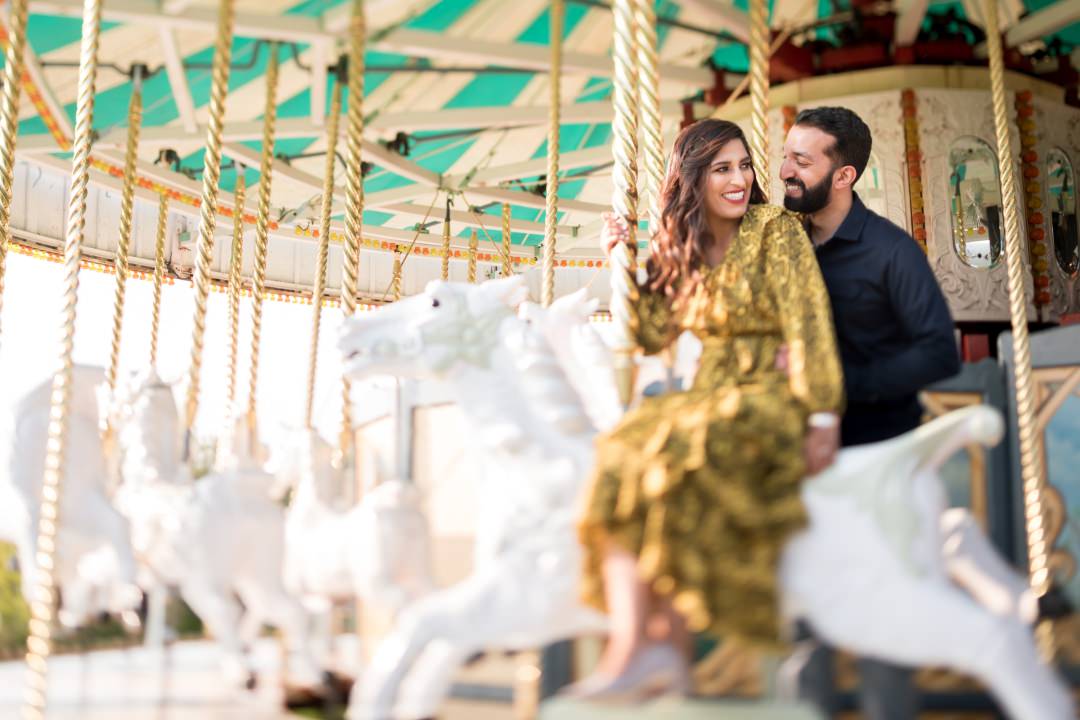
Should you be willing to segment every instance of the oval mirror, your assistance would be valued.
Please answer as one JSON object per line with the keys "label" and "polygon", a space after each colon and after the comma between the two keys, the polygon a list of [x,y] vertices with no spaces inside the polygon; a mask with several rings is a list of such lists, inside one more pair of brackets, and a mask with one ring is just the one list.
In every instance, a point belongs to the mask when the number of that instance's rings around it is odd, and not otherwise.
{"label": "oval mirror", "polygon": [[1073,166],[1067,154],[1059,148],[1053,148],[1047,154],[1046,169],[1049,224],[1053,242],[1054,254],[1059,267],[1068,276],[1075,277],[1080,269],[1080,253],[1078,253],[1078,238],[1076,192],[1076,177]]}
{"label": "oval mirror", "polygon": [[964,263],[973,268],[990,268],[997,264],[1002,250],[1001,194],[997,161],[994,152],[989,144],[977,137],[965,136],[954,141],[949,152],[950,176],[950,204],[954,249]]}

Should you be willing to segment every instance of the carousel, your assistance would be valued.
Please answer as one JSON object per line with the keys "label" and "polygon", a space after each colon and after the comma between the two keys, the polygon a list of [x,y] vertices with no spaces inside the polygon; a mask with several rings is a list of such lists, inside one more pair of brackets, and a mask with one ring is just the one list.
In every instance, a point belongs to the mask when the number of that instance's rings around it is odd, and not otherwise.
{"label": "carousel", "polygon": [[[0,716],[32,718],[425,718],[822,717],[785,691],[785,664],[724,637],[697,637],[692,699],[618,708],[588,706],[558,693],[594,667],[608,619],[578,600],[577,501],[594,461],[593,440],[646,393],[662,392],[696,372],[692,346],[664,359],[644,358],[632,342],[630,310],[668,152],[679,129],[709,116],[733,120],[745,128],[757,176],[774,204],[784,197],[778,174],[785,135],[801,109],[834,104],[857,111],[874,134],[871,161],[855,189],[868,207],[907,231],[924,251],[952,311],[963,371],[923,392],[924,427],[864,452],[850,451],[805,485],[812,525],[786,548],[779,581],[785,603],[839,649],[833,687],[849,718],[857,718],[855,657],[869,655],[915,667],[925,718],[1071,719],[1080,707],[1080,367],[1080,4],[1072,0],[861,0],[660,0],[263,0],[10,0],[0,15],[0,362],[6,403],[0,436]],[[628,220],[640,250],[600,248],[601,213],[613,211]]]}

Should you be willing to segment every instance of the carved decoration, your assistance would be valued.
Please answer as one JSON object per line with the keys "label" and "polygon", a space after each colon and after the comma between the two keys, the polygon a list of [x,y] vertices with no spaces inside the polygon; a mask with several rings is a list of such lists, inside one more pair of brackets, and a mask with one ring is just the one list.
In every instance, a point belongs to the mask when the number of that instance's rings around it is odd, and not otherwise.
{"label": "carved decoration", "polygon": [[[923,190],[927,231],[928,256],[956,320],[1009,322],[1006,268],[1003,262],[989,268],[971,268],[961,261],[954,249],[949,185],[949,151],[953,143],[962,136],[975,136],[994,146],[994,131],[989,93],[982,91],[932,89],[919,91],[916,96],[922,164]],[[1032,284],[1029,276],[1025,284],[1028,297],[1032,297]],[[1033,308],[1028,316],[1034,319]]]}
{"label": "carved decoration", "polygon": [[[1036,97],[1033,101],[1034,113],[1033,117],[1038,129],[1038,141],[1035,146],[1040,162],[1040,180],[1045,180],[1045,165],[1043,161],[1051,150],[1056,148],[1068,157],[1074,168],[1080,168],[1080,109]],[[1057,262],[1050,261],[1048,271],[1051,319],[1056,320],[1060,315],[1080,312],[1080,278],[1068,276],[1059,266]],[[1048,201],[1049,183],[1040,181],[1043,201]],[[1053,243],[1047,223],[1048,242]]]}

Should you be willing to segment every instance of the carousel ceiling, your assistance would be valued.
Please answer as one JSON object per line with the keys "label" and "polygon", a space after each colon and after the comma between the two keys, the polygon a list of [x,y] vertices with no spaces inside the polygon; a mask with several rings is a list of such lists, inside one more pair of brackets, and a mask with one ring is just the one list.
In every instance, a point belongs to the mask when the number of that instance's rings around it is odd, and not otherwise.
{"label": "carousel ceiling", "polygon": [[[546,0],[368,0],[367,13],[370,33],[365,80],[366,229],[402,230],[440,221],[448,190],[453,197],[457,236],[484,222],[470,207],[496,217],[503,202],[511,202],[515,245],[536,245],[542,239],[548,86],[549,9]],[[226,119],[224,191],[236,186],[235,162],[243,163],[248,188],[256,182],[267,64],[275,42],[281,61],[271,218],[281,223],[316,223],[326,147],[325,123],[334,81],[331,67],[343,51],[350,4],[339,0],[239,0]],[[133,64],[144,64],[153,73],[144,83],[144,120],[140,150],[143,174],[159,178],[201,174],[208,109],[215,3],[202,0],[106,0],[94,120],[97,157],[122,165]],[[559,225],[569,247],[587,242],[598,214],[610,201],[611,12],[605,0],[568,0],[565,17]],[[747,65],[745,0],[658,0],[664,126],[672,133],[686,112],[701,117],[738,82]],[[823,0],[775,1],[771,25],[807,47],[844,49],[885,21],[898,43],[954,37],[978,47],[981,1],[941,2],[922,0],[840,3]],[[32,0],[29,28],[30,74],[38,93],[24,93],[18,148],[23,157],[63,155],[59,143],[70,137],[75,98],[81,6],[78,0]],[[1034,63],[1071,58],[1080,67],[1080,0],[1009,0],[1000,4],[1009,45],[1020,47]],[[345,206],[339,197],[334,213],[339,218]],[[343,183],[344,165],[338,162],[338,183]],[[486,224],[497,235],[498,217]]]}

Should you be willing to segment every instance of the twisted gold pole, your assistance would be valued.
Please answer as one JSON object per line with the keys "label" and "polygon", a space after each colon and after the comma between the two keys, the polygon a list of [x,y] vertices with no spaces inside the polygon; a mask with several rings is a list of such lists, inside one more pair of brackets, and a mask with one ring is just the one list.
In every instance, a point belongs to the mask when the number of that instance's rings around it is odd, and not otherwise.
{"label": "twisted gold pole", "polygon": [[391,290],[392,296],[392,300],[396,302],[401,299],[402,289],[402,278],[403,270],[401,256],[395,251],[393,266],[392,283]]}
{"label": "twisted gold pole", "polygon": [[47,664],[52,648],[51,632],[55,605],[55,554],[60,515],[73,356],[80,257],[85,225],[97,61],[100,30],[101,0],[86,0],[83,9],[73,160],[64,247],[64,297],[62,318],[61,351],[58,370],[53,378],[44,474],[36,542],[34,589],[30,605],[30,617],[26,656],[27,670],[22,715],[27,720],[37,720],[45,716],[47,685]]}
{"label": "twisted gold pole", "polygon": [[449,272],[451,248],[450,249],[451,237],[450,214],[450,196],[447,195],[446,210],[443,227],[442,246],[442,260],[441,277],[443,281],[449,281]]}
{"label": "twisted gold pole", "polygon": [[165,271],[165,244],[167,229],[169,198],[163,192],[159,199],[159,208],[156,237],[155,262],[153,281],[151,331],[151,341],[149,362],[152,369],[156,369],[159,332],[162,289]]}
{"label": "twisted gold pole", "polygon": [[7,247],[10,239],[10,214],[14,176],[15,152],[21,83],[24,66],[24,51],[28,18],[28,0],[11,0],[8,22],[8,39],[0,98],[0,174],[0,310],[2,310]]}
{"label": "twisted gold pole", "polygon": [[[115,265],[116,274],[110,358],[106,373],[106,380],[110,395],[115,391],[119,364],[125,303],[129,248],[131,236],[138,147],[142,116],[142,69],[136,66],[133,73],[132,91],[129,104],[128,119],[128,130],[122,190],[119,234]],[[111,434],[111,425],[106,432],[107,436]]]}
{"label": "twisted gold pole", "polygon": [[256,223],[252,297],[252,329],[247,424],[251,441],[250,447],[254,447],[257,436],[257,391],[263,298],[265,285],[274,142],[274,133],[276,117],[276,95],[279,70],[278,44],[273,41],[270,45],[270,55],[266,73],[266,94],[262,141],[262,149],[258,190],[258,209]]}
{"label": "twisted gold pole", "polygon": [[610,311],[613,319],[616,380],[623,405],[629,405],[633,383],[633,355],[636,349],[632,327],[632,309],[637,297],[636,270],[637,192],[637,127],[636,86],[638,81],[634,0],[613,0],[614,33],[613,55],[614,63],[614,78],[613,99],[615,113],[612,126],[614,167],[612,204],[614,212],[626,220],[629,231],[629,242],[614,247],[611,254],[611,290]]}
{"label": "twisted gold pole", "polygon": [[320,220],[320,240],[318,249],[312,299],[313,306],[311,347],[309,357],[308,381],[305,408],[305,427],[311,430],[315,389],[323,296],[325,291],[334,185],[336,150],[342,101],[343,86],[337,82],[332,96],[330,114],[327,120],[327,150]]}
{"label": "twisted gold pole", "polygon": [[756,178],[766,197],[770,197],[768,117],[769,68],[770,44],[768,17],[768,0],[749,0],[750,41],[749,46],[749,89],[751,104],[751,118],[750,149]]}
{"label": "twisted gold pole", "polygon": [[[359,249],[362,237],[363,193],[362,158],[362,147],[364,123],[363,108],[364,76],[364,56],[366,36],[366,24],[364,12],[364,0],[352,0],[351,18],[349,30],[350,44],[348,67],[349,94],[347,135],[346,230],[343,258],[342,303],[345,319],[350,318],[356,311],[357,280],[359,269]],[[344,458],[351,445],[351,384],[349,378],[343,374],[342,385],[343,401],[341,430],[339,434],[339,455]]]}
{"label": "twisted gold pole", "polygon": [[659,73],[655,11],[651,0],[636,0],[635,9],[638,73],[639,106],[641,126],[643,175],[640,195],[646,202],[650,236],[658,231],[660,218],[659,195],[664,169],[663,146],[659,97]]}
{"label": "twisted gold pole", "polygon": [[193,323],[192,352],[185,412],[185,425],[186,429],[185,456],[190,459],[191,439],[198,407],[203,346],[204,342],[208,295],[210,287],[210,269],[213,253],[224,116],[231,60],[231,50],[236,0],[220,0],[218,7],[218,22],[212,70],[212,80],[200,210],[199,235],[194,277],[195,307]]}
{"label": "twisted gold pole", "polygon": [[1049,541],[1045,531],[1043,507],[1043,493],[1046,480],[1036,420],[1037,402],[1032,372],[1027,320],[1027,301],[1024,284],[1024,267],[1018,209],[1016,199],[1015,157],[1013,153],[1007,112],[1002,41],[998,27],[998,9],[995,0],[984,0],[983,6],[986,29],[997,152],[1000,169],[1011,324],[1013,336],[1021,473],[1023,484],[1030,581],[1033,589],[1039,597],[1048,591],[1051,579],[1048,565]]}
{"label": "twisted gold pole", "polygon": [[510,225],[511,217],[511,207],[509,203],[503,203],[502,208],[502,244],[503,248],[502,259],[502,276],[507,277],[512,276],[512,265],[511,248],[512,238]]}
{"label": "twisted gold pole", "polygon": [[477,230],[473,229],[469,239],[467,254],[467,281],[474,284],[477,280],[477,260],[478,238]]}
{"label": "twisted gold pole", "polygon": [[239,328],[242,281],[244,214],[246,187],[245,169],[239,163],[236,167],[236,182],[234,190],[234,201],[236,209],[233,218],[233,240],[231,248],[228,281],[228,302],[229,344],[227,390],[227,402],[231,415],[235,409],[235,404],[239,357]]}
{"label": "twisted gold pole", "polygon": [[547,159],[545,232],[541,302],[544,307],[550,306],[554,298],[555,274],[555,261],[557,237],[560,137],[560,96],[564,5],[563,0],[552,0],[550,15],[550,61],[551,65],[549,73],[550,95]]}

